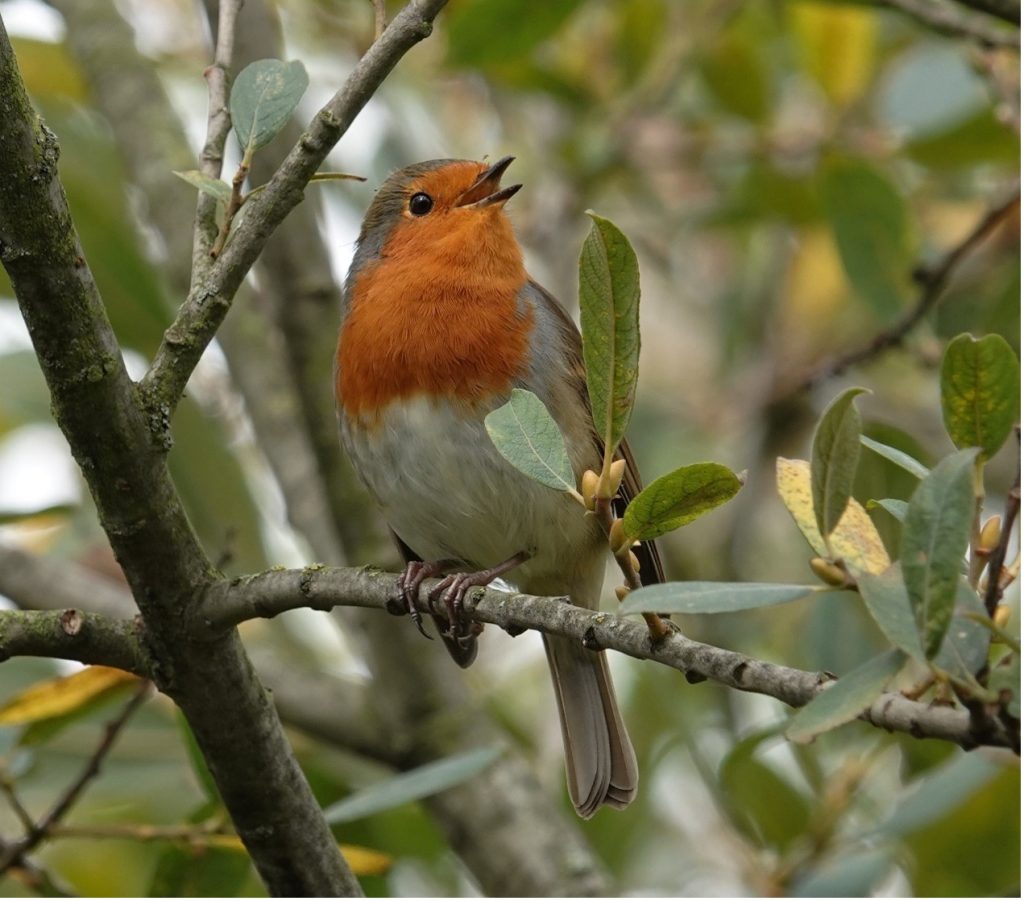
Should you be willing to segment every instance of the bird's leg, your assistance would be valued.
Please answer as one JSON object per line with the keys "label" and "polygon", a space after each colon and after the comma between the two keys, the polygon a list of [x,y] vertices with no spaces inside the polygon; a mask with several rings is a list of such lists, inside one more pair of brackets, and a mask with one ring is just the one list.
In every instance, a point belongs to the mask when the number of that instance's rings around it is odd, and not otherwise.
{"label": "bird's leg", "polygon": [[406,612],[411,616],[421,634],[432,641],[432,637],[423,628],[421,614],[417,607],[418,590],[425,579],[435,577],[454,566],[458,565],[458,561],[452,560],[428,561],[412,560],[407,563],[405,568],[397,583],[398,591]]}
{"label": "bird's leg", "polygon": [[449,574],[427,594],[430,605],[441,599],[447,609],[450,634],[457,642],[474,636],[472,629],[466,629],[460,621],[466,592],[471,588],[487,586],[495,579],[529,559],[530,553],[521,551],[494,567],[477,572]]}

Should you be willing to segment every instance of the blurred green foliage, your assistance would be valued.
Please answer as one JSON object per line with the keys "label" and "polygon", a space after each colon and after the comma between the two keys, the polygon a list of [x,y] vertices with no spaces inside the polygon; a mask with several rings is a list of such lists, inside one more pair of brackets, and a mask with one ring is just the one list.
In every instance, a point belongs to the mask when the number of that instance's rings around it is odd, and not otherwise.
{"label": "blurred green foliage", "polygon": [[[831,354],[861,346],[919,296],[911,271],[953,247],[1015,184],[1019,159],[1017,55],[937,34],[889,9],[829,2],[738,3],[733,0],[563,0],[529,6],[507,0],[452,0],[429,41],[405,59],[325,167],[367,175],[368,185],[323,189],[330,221],[344,223],[334,247],[342,271],[371,192],[391,168],[425,158],[516,155],[515,171],[526,187],[509,206],[534,276],[563,300],[576,296],[576,261],[591,207],[614,221],[635,240],[642,280],[640,385],[630,438],[648,480],[691,460],[715,459],[748,473],[747,485],[732,503],[662,542],[671,578],[804,582],[809,554],[774,491],[774,457],[807,458],[814,421],[843,379],[797,395],[792,387]],[[582,827],[624,890],[655,894],[844,894],[989,895],[1019,892],[1020,768],[1005,756],[887,734],[855,722],[802,747],[781,739],[786,714],[777,703],[685,681],[663,667],[615,660],[616,683],[644,775],[640,798],[624,813],[605,812]],[[161,249],[143,225],[145,204],[125,178],[108,130],[62,43],[17,37],[18,59],[41,111],[62,142],[61,172],[82,241],[118,336],[137,361],[151,356],[176,304],[158,269]],[[944,343],[963,331],[1000,334],[1019,352],[1019,216],[1014,216],[959,267],[943,299],[901,347],[858,369],[854,378],[874,392],[859,402],[867,433],[931,466],[954,449],[942,427],[937,366]],[[297,546],[269,538],[288,530],[227,375],[215,358],[201,372],[175,419],[171,470],[207,552],[233,572],[255,571]],[[209,805],[170,704],[160,699],[139,713],[69,822],[73,824],[184,824]],[[51,842],[38,860],[80,895],[255,894],[263,889],[238,853],[157,842],[75,838]],[[766,610],[682,619],[689,636],[793,666],[846,673],[887,646],[863,605],[829,594]],[[408,804],[337,828],[339,839],[381,850],[396,859],[390,874],[363,880],[368,894],[462,894],[473,881],[419,805]],[[540,654],[503,656],[500,636],[485,647],[474,683],[525,748],[557,798],[563,794],[554,712]],[[372,37],[372,10],[365,0],[280,0],[291,56],[305,60],[314,103],[331,93]],[[131,6],[143,46],[194,126],[206,115],[199,75],[210,57],[191,1]],[[0,730],[4,766],[32,813],[44,811],[84,764],[113,708],[103,706],[42,744],[22,747],[17,730]],[[4,527],[5,536],[117,575],[84,499],[81,513]],[[41,379],[23,342],[0,351],[0,443],[26,424],[51,421]],[[378,767],[296,733],[297,753],[324,806],[382,778]],[[877,454],[862,452],[853,497],[909,499],[916,480]],[[1017,462],[1012,440],[988,465],[986,512],[1000,511]],[[49,662],[17,659],[0,667],[0,698],[55,672]],[[283,640],[261,627],[246,634],[249,643],[313,648],[300,663],[325,665],[322,649],[300,630]],[[898,522],[880,508],[871,513],[892,555],[898,550]],[[1,809],[0,834],[16,833],[12,811]],[[30,892],[9,877],[0,886],[9,895]],[[529,703],[501,691],[512,678]],[[1011,626],[1019,631],[1019,600],[1013,594]]]}

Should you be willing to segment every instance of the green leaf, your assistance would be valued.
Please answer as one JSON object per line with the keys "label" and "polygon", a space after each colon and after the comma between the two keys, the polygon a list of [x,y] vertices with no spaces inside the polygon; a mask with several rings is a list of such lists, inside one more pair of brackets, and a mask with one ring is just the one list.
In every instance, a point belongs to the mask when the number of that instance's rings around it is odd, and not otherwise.
{"label": "green leaf", "polygon": [[989,689],[1001,695],[1005,692],[1005,709],[1013,718],[1020,719],[1020,694],[1021,686],[1020,663],[1020,653],[1012,652],[997,663],[992,669],[988,684]]}
{"label": "green leaf", "polygon": [[510,401],[485,416],[485,426],[492,441],[502,456],[523,473],[545,486],[564,491],[575,492],[574,476],[561,431],[542,401],[532,392],[517,388],[512,391]]}
{"label": "green leaf", "polygon": [[449,61],[452,66],[479,69],[486,71],[502,70],[511,64],[520,69],[527,68],[526,64],[535,47],[556,32],[580,4],[582,0],[554,0],[532,5],[527,13],[520,0],[464,0],[451,8],[447,23],[447,37]]}
{"label": "green leaf", "polygon": [[719,769],[718,780],[721,785],[727,814],[739,830],[759,845],[783,850],[801,837],[807,829],[810,813],[808,798],[771,766],[754,757],[756,752],[765,739],[778,735],[776,729],[760,732],[741,740],[724,758]]}
{"label": "green leaf", "polygon": [[232,187],[222,180],[207,176],[197,170],[175,171],[173,174],[202,192],[214,197],[218,200],[227,203],[231,195]]}
{"label": "green leaf", "polygon": [[961,679],[973,679],[987,661],[992,635],[991,631],[971,616],[987,617],[984,605],[965,579],[961,577],[958,582],[953,617],[941,647],[933,662],[936,667]]}
{"label": "green leaf", "polygon": [[929,472],[928,468],[904,452],[874,440],[862,434],[860,440],[861,444],[894,463],[918,478],[924,478]]}
{"label": "green leaf", "polygon": [[893,649],[873,658],[844,676],[822,691],[808,704],[797,712],[786,731],[786,735],[791,741],[802,742],[809,741],[819,734],[855,719],[877,699],[888,683],[904,667],[907,657],[901,650]]}
{"label": "green leaf", "polygon": [[877,508],[883,509],[900,522],[904,521],[906,514],[908,503],[898,499],[887,498],[878,500],[868,500],[866,509],[871,510]]}
{"label": "green leaf", "polygon": [[646,587],[630,593],[618,609],[621,614],[647,613],[692,614],[725,613],[776,605],[791,602],[822,592],[818,586],[790,584],[707,582],[670,582]]}
{"label": "green leaf", "polygon": [[974,509],[973,469],[977,451],[970,448],[943,459],[928,476],[923,479],[911,498],[904,523],[900,554],[904,579],[926,655],[930,659],[938,652],[952,617],[958,582],[963,565]]}
{"label": "green leaf", "polygon": [[991,334],[979,340],[966,333],[954,338],[947,347],[943,357],[941,371],[941,395],[943,416],[946,428],[955,446],[959,448],[980,447],[985,458],[991,458],[1004,443],[1019,415],[1020,401],[1020,364],[1010,345],[999,335]]}
{"label": "green leaf", "polygon": [[355,820],[439,793],[474,777],[492,765],[502,753],[501,748],[485,747],[454,755],[413,769],[380,783],[355,792],[324,810],[324,815],[329,823],[334,824]]}
{"label": "green leaf", "polygon": [[866,389],[854,387],[846,390],[832,401],[823,413],[815,431],[812,443],[811,476],[812,497],[816,521],[819,531],[827,540],[846,510],[851,494],[860,447],[861,420],[853,401],[860,394],[865,393]]}
{"label": "green leaf", "polygon": [[285,125],[308,86],[308,76],[301,61],[284,62],[274,59],[262,59],[249,64],[237,76],[231,90],[230,111],[233,126],[243,151],[252,152],[268,144]]}
{"label": "green leaf", "polygon": [[880,317],[889,318],[901,311],[910,285],[909,275],[913,263],[909,233],[909,220],[903,199],[890,181],[871,165],[856,160],[829,165],[823,178],[822,191],[826,214],[831,224],[838,250],[849,281],[858,294]]}
{"label": "green leaf", "polygon": [[927,826],[958,807],[979,789],[1000,772],[1001,767],[979,753],[957,755],[947,764],[930,772],[908,788],[906,796],[900,799],[892,816],[866,835],[883,835],[889,838],[902,838]]}
{"label": "green leaf", "polygon": [[791,888],[792,897],[823,898],[855,898],[872,897],[879,884],[894,865],[895,848],[883,847],[856,851],[842,850],[797,877]]}
{"label": "green leaf", "polygon": [[579,263],[579,283],[582,339],[588,389],[594,421],[608,454],[613,453],[625,432],[632,410],[637,379],[640,344],[639,323],[640,284],[637,258],[628,240],[614,224],[588,210],[594,223],[582,247]]}
{"label": "green leaf", "polygon": [[896,563],[881,574],[863,574],[858,579],[859,591],[871,615],[889,642],[919,661],[925,660],[917,625],[905,585],[900,564]]}
{"label": "green leaf", "polygon": [[729,500],[740,490],[742,484],[736,474],[723,465],[715,463],[697,463],[682,467],[657,479],[640,492],[628,505],[624,514],[624,533],[629,540],[649,540],[681,527]]}

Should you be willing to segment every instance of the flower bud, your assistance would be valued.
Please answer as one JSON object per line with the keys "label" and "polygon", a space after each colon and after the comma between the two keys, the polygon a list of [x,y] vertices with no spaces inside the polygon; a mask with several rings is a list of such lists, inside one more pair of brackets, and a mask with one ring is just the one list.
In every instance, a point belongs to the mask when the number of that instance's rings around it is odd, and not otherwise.
{"label": "flower bud", "polygon": [[615,587],[615,593],[617,598],[620,603],[623,602],[630,592],[632,590],[626,585],[619,585]]}
{"label": "flower bud", "polygon": [[998,544],[1001,533],[1001,516],[995,515],[988,518],[980,530],[979,538],[977,544],[977,551],[982,554],[988,554],[992,552]]}
{"label": "flower bud", "polygon": [[621,519],[615,519],[612,524],[609,530],[608,539],[609,545],[613,553],[617,555],[626,543],[623,520]]}
{"label": "flower bud", "polygon": [[641,566],[639,559],[635,553],[631,550],[629,552],[629,556],[630,562],[634,572],[639,573]]}
{"label": "flower bud", "polygon": [[993,615],[993,621],[996,626],[1001,629],[1005,628],[1009,620],[1011,612],[1011,608],[1005,604],[998,604]]}
{"label": "flower bud", "polygon": [[584,499],[585,505],[588,510],[593,511],[595,507],[594,499],[598,488],[599,480],[598,474],[592,470],[588,469],[584,473],[581,480],[581,493]]}
{"label": "flower bud", "polygon": [[835,564],[820,557],[814,557],[808,562],[813,573],[823,582],[828,585],[836,587],[847,585],[849,584],[849,578],[847,573],[840,567]]}

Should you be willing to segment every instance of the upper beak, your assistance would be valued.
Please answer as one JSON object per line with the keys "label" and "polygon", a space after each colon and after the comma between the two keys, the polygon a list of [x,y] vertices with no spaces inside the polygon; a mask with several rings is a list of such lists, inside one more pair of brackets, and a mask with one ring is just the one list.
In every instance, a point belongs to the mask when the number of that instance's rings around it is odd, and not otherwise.
{"label": "upper beak", "polygon": [[500,181],[503,174],[515,158],[512,156],[506,156],[495,163],[483,172],[469,188],[459,196],[454,206],[478,209],[494,205],[502,205],[516,193],[523,185],[517,184],[504,188],[500,188]]}

